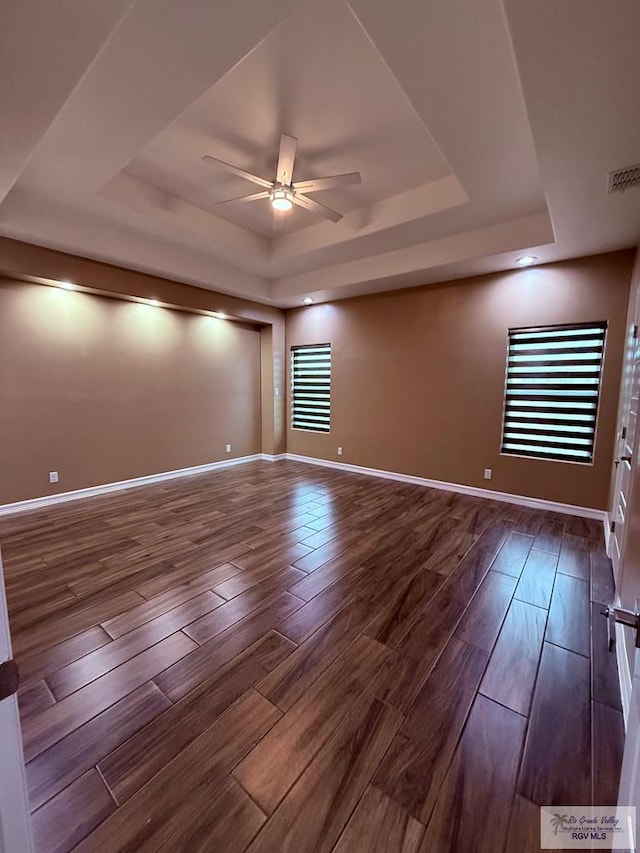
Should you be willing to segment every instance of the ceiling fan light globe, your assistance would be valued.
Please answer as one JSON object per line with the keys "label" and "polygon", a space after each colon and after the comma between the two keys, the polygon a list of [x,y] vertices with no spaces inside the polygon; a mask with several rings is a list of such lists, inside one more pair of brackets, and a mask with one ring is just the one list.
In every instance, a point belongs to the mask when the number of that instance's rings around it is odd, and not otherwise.
{"label": "ceiling fan light globe", "polygon": [[275,189],[271,194],[270,198],[272,206],[275,210],[285,212],[291,210],[293,205],[292,194],[283,189]]}
{"label": "ceiling fan light globe", "polygon": [[283,198],[272,199],[272,204],[273,208],[279,211],[288,211],[292,209],[292,203],[289,199]]}

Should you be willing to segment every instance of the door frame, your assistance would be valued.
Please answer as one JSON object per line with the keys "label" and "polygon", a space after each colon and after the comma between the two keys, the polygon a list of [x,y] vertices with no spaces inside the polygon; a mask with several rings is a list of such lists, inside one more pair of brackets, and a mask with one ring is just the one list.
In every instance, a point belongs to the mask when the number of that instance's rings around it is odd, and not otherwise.
{"label": "door frame", "polygon": [[[0,767],[2,771],[0,775],[0,853],[32,853],[33,847],[20,722],[17,695],[15,694],[0,701]],[[12,655],[8,612],[5,593],[2,556],[0,551],[0,662],[11,659]]]}

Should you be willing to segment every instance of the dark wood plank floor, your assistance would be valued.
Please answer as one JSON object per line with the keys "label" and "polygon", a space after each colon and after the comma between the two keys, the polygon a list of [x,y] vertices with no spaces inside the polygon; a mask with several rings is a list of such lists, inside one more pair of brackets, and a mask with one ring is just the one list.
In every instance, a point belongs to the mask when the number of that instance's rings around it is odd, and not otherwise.
{"label": "dark wood plank floor", "polygon": [[623,734],[615,656],[606,650],[606,629],[597,604],[612,596],[611,568],[604,552],[601,523],[291,462],[256,462],[206,475],[176,480],[0,519],[0,531],[15,652],[22,674],[20,708],[37,851],[275,851],[400,852],[538,851],[538,804],[615,803]]}

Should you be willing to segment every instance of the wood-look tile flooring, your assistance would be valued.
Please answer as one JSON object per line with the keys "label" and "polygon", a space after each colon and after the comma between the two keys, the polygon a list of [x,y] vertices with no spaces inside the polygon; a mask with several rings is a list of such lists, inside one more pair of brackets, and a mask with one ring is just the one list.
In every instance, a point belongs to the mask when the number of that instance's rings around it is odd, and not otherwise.
{"label": "wood-look tile flooring", "polygon": [[537,804],[615,803],[623,734],[615,657],[606,649],[606,626],[597,604],[612,600],[613,586],[600,523],[290,462],[255,463],[0,519],[0,531],[15,652],[24,679],[20,697],[27,774],[37,851],[267,851],[522,853],[539,850]]}

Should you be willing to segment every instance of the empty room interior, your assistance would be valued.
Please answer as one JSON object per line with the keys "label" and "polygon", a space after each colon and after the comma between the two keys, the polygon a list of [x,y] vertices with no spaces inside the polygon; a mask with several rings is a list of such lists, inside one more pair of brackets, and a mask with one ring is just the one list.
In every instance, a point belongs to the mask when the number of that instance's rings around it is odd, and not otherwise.
{"label": "empty room interior", "polygon": [[[348,0],[27,0],[3,5],[0,15],[0,849],[4,853],[163,851],[178,853],[527,853],[549,849],[587,849],[571,817],[640,807],[640,614],[640,478],[637,474],[640,354],[640,7],[635,0]],[[605,830],[607,848],[636,850],[635,822],[627,816]]]}

